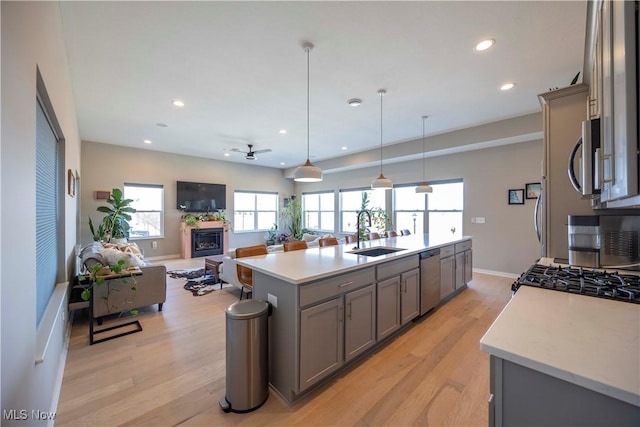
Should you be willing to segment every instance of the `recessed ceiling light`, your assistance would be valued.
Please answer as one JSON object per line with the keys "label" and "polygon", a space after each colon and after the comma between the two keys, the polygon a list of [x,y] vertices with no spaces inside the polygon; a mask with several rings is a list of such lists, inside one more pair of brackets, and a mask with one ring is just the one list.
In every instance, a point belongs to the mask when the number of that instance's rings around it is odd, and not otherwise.
{"label": "recessed ceiling light", "polygon": [[280,162],[280,165],[285,165],[285,162]]}
{"label": "recessed ceiling light", "polygon": [[146,139],[142,141],[146,144],[151,144],[152,142],[151,140],[147,139]]}
{"label": "recessed ceiling light", "polygon": [[226,157],[229,157],[230,155],[230,153],[224,153],[225,158]]}
{"label": "recessed ceiling light", "polygon": [[342,146],[341,149],[343,150],[347,150],[347,146]]}
{"label": "recessed ceiling light", "polygon": [[505,91],[512,89],[515,85],[515,83],[508,82],[510,83],[508,83],[503,84],[500,88],[500,90]]}
{"label": "recessed ceiling light", "polygon": [[177,107],[184,107],[185,105],[183,101],[177,99],[173,101],[173,105]]}
{"label": "recessed ceiling light", "polygon": [[493,39],[485,39],[476,44],[474,48],[474,50],[478,51],[482,51],[486,50],[490,48],[495,44],[495,40]]}
{"label": "recessed ceiling light", "polygon": [[158,122],[160,123],[156,123],[156,126],[165,128],[169,126],[168,125],[164,123]]}
{"label": "recessed ceiling light", "polygon": [[287,133],[286,129],[280,129],[279,132],[281,134],[285,134]]}
{"label": "recessed ceiling light", "polygon": [[353,107],[357,107],[359,106],[364,102],[360,99],[354,98],[347,101],[348,105],[352,106]]}

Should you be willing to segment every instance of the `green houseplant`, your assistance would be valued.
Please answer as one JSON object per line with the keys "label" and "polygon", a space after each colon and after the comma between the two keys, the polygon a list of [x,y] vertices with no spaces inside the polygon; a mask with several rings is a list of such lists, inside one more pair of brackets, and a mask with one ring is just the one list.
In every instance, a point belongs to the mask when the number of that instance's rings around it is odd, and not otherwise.
{"label": "green houseplant", "polygon": [[301,203],[297,201],[292,197],[288,204],[281,210],[280,215],[281,218],[290,231],[290,235],[296,240],[301,240],[303,235],[302,220],[302,210]]}
{"label": "green houseplant", "polygon": [[110,206],[98,206],[97,211],[106,214],[98,228],[95,228],[91,218],[89,218],[89,227],[95,241],[105,241],[109,242],[113,239],[127,239],[130,227],[129,222],[131,219],[131,214],[137,211],[129,205],[134,201],[131,199],[124,199],[122,191],[118,188],[114,188],[111,193],[109,198],[106,202]]}

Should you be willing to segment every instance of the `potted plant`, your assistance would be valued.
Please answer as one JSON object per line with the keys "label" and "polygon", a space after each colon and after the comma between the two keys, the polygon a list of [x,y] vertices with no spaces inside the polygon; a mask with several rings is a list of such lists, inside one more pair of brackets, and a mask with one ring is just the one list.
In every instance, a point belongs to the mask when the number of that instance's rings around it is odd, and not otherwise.
{"label": "potted plant", "polygon": [[131,214],[137,211],[129,205],[134,201],[131,199],[123,199],[123,192],[118,188],[114,188],[111,193],[109,198],[106,202],[111,206],[98,206],[97,211],[107,214],[96,230],[90,217],[89,220],[89,227],[95,241],[103,241],[112,242],[118,240],[127,239],[130,227],[129,222],[131,219]]}
{"label": "potted plant", "polygon": [[296,201],[294,197],[292,197],[288,204],[282,209],[280,214],[281,218],[289,229],[290,231],[290,235],[296,240],[301,240],[303,235],[302,222],[302,208],[300,202]]}

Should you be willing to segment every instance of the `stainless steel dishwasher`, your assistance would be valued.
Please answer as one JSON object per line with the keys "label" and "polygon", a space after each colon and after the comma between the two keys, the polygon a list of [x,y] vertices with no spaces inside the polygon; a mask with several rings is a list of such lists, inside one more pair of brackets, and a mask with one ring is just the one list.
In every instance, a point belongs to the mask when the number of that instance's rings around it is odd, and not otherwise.
{"label": "stainless steel dishwasher", "polygon": [[420,316],[424,314],[439,304],[440,300],[440,249],[435,249],[420,253]]}

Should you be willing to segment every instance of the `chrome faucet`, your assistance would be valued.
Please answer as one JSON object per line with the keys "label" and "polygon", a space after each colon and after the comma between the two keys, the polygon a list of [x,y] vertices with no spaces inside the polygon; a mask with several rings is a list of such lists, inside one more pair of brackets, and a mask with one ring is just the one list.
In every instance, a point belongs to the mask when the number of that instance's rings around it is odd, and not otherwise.
{"label": "chrome faucet", "polygon": [[359,249],[360,235],[360,224],[361,214],[365,212],[368,218],[368,225],[370,228],[371,224],[371,215],[369,210],[365,209],[364,210],[358,211],[357,214],[357,244],[355,248],[353,249]]}

